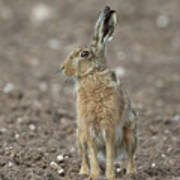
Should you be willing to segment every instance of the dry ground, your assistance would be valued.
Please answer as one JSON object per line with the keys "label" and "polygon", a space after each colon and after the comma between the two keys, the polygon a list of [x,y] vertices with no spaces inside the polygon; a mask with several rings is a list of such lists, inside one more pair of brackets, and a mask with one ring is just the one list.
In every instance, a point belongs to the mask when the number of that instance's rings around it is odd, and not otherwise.
{"label": "dry ground", "polygon": [[[108,63],[110,67],[116,69],[125,85],[140,115],[139,126],[139,146],[136,158],[137,174],[129,176],[123,174],[123,167],[117,175],[117,179],[134,180],[180,180],[180,79],[180,0],[115,0],[111,1],[95,0],[37,0],[0,0],[0,180],[71,180],[78,180],[88,178],[84,176],[79,176],[78,172],[80,164],[80,159],[77,153],[75,138],[75,111],[73,93],[73,81],[67,79],[60,74],[56,73],[57,68],[71,49],[88,43],[98,11],[108,3],[119,12],[119,22],[114,40],[108,44]],[[65,170],[59,174],[51,162],[56,161],[57,155],[63,155],[63,162],[56,162]]]}

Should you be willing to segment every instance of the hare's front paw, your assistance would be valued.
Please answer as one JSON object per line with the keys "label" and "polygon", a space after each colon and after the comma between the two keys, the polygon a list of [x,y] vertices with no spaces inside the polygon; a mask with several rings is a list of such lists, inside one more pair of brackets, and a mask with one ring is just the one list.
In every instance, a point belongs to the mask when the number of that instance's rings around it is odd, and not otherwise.
{"label": "hare's front paw", "polygon": [[89,177],[90,179],[94,179],[98,177],[100,174],[100,170],[98,169],[96,170],[94,170],[94,171],[90,173]]}
{"label": "hare's front paw", "polygon": [[86,166],[81,166],[81,168],[79,172],[79,174],[89,174],[89,168]]}
{"label": "hare's front paw", "polygon": [[136,168],[132,167],[128,167],[127,172],[127,174],[132,174],[136,173]]}
{"label": "hare's front paw", "polygon": [[98,174],[92,173],[89,175],[89,179],[93,180],[94,179],[98,177],[100,175]]}
{"label": "hare's front paw", "polygon": [[107,177],[107,180],[115,180],[115,176],[113,175],[114,176]]}

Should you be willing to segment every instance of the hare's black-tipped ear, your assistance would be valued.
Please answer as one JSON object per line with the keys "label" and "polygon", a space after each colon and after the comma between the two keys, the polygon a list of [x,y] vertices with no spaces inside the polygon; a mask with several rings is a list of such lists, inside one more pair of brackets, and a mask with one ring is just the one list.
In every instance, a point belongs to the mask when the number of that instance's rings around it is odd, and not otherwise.
{"label": "hare's black-tipped ear", "polygon": [[113,10],[111,10],[106,16],[104,20],[103,26],[102,29],[103,33],[101,41],[104,43],[108,40],[110,40],[110,37],[111,39],[115,28],[115,26],[117,23],[117,15],[115,11]]}
{"label": "hare's black-tipped ear", "polygon": [[94,30],[93,39],[92,44],[98,47],[95,48],[103,48],[105,43],[112,38],[113,33],[115,28],[115,26],[117,23],[117,15],[115,11],[110,9],[110,7],[106,6],[100,13],[100,14],[96,22]]}

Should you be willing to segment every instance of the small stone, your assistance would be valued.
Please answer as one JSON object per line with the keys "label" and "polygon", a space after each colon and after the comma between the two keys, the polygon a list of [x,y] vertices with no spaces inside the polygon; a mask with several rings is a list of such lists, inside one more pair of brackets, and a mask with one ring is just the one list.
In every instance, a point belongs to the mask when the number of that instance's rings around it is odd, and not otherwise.
{"label": "small stone", "polygon": [[173,119],[175,121],[180,121],[180,115],[178,114],[174,116]]}
{"label": "small stone", "polygon": [[15,139],[19,139],[20,135],[19,134],[15,134]]}
{"label": "small stone", "polygon": [[121,77],[125,75],[126,72],[124,68],[120,67],[117,67],[115,70],[116,74]]}
{"label": "small stone", "polygon": [[1,129],[0,127],[0,133],[2,133],[2,134],[8,131],[7,129],[2,127]]}
{"label": "small stone", "polygon": [[32,9],[32,13],[30,19],[31,17],[32,22],[39,23],[37,22],[42,22],[52,17],[52,9],[48,6],[44,4],[40,4],[36,6]]}
{"label": "small stone", "polygon": [[156,167],[156,164],[154,163],[153,162],[151,166],[153,167]]}
{"label": "small stone", "polygon": [[11,146],[9,146],[5,148],[7,151],[12,150],[14,148]]}
{"label": "small stone", "polygon": [[64,158],[67,159],[70,157],[67,155],[65,155]]}
{"label": "small stone", "polygon": [[58,174],[62,176],[65,174],[64,169],[62,169],[62,168],[58,170]]}
{"label": "small stone", "polygon": [[121,172],[121,168],[117,168],[116,171],[118,173],[120,173]]}
{"label": "small stone", "polygon": [[56,162],[52,161],[50,164],[50,168],[51,167],[54,169],[60,169],[60,165],[59,167],[58,164]]}
{"label": "small stone", "polygon": [[9,163],[8,161],[8,167],[12,167],[13,165],[14,164],[10,161]]}
{"label": "small stone", "polygon": [[22,123],[23,122],[23,118],[19,117],[18,116],[17,121],[18,123]]}
{"label": "small stone", "polygon": [[63,163],[64,159],[63,155],[58,155],[57,158],[57,162],[61,163],[62,161]]}
{"label": "small stone", "polygon": [[7,83],[4,88],[3,91],[3,92],[7,94],[8,93],[9,93],[14,90],[15,86],[14,88],[14,84],[10,83]]}
{"label": "small stone", "polygon": [[166,28],[168,26],[169,22],[170,21],[168,16],[164,15],[161,15],[157,17],[156,21],[156,25],[160,28]]}
{"label": "small stone", "polygon": [[161,154],[161,157],[164,158],[167,156],[165,154]]}
{"label": "small stone", "polygon": [[30,130],[34,131],[36,128],[36,126],[32,124],[30,124],[29,127]]}
{"label": "small stone", "polygon": [[59,49],[60,45],[59,41],[56,39],[50,39],[48,42],[48,47],[52,49]]}

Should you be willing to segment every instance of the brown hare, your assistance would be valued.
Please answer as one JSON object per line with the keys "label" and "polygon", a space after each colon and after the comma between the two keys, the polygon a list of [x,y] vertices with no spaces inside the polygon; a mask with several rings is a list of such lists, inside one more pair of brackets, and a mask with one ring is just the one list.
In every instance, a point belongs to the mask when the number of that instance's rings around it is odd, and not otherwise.
{"label": "brown hare", "polygon": [[113,167],[114,161],[120,160],[122,155],[126,153],[128,160],[128,165],[127,172],[131,173],[135,172],[135,168],[133,160],[137,145],[136,125],[137,117],[135,112],[131,106],[130,102],[119,81],[115,73],[107,68],[106,63],[105,48],[105,44],[112,36],[117,20],[116,12],[107,7],[101,11],[96,23],[92,40],[89,46],[82,48],[78,48],[73,50],[61,66],[61,69],[65,75],[75,77],[76,81],[76,86],[77,122],[77,137],[78,145],[82,161],[80,172],[80,174],[88,174],[93,179],[100,175],[100,164],[106,166],[106,176],[108,180],[114,180],[115,178]]}

